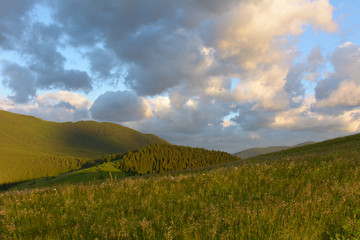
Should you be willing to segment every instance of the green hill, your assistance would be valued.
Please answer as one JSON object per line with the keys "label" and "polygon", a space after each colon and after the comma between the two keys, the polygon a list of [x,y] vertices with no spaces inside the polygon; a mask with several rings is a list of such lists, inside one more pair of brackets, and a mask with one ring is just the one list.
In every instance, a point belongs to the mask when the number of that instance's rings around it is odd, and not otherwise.
{"label": "green hill", "polygon": [[296,147],[304,146],[316,143],[312,141],[308,141],[310,142],[306,142],[293,146],[274,146],[263,148],[252,148],[244,150],[234,154],[233,155],[242,158],[240,159],[245,159],[253,157],[264,154],[281,151]]}
{"label": "green hill", "polygon": [[69,122],[63,123],[48,122],[31,116],[16,114],[0,110],[0,184],[8,183],[27,180],[46,176],[50,176],[80,168],[84,164],[90,160],[99,158],[106,154],[118,152],[124,152],[142,147],[152,143],[167,143],[166,141],[152,134],[144,134],[126,127],[111,123],[100,123],[92,121],[82,121],[74,123]]}
{"label": "green hill", "polygon": [[119,180],[113,178],[103,182],[92,182],[88,184],[70,185],[66,184],[47,188],[0,193],[0,239],[168,239],[360,239],[360,134],[324,142],[259,156],[254,158],[196,170],[147,175],[140,177],[129,177]]}

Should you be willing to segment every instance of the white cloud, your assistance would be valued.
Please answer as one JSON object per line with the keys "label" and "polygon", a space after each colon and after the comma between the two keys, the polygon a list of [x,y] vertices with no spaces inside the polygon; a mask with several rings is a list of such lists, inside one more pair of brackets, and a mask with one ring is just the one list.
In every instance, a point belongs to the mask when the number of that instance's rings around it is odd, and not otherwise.
{"label": "white cloud", "polygon": [[286,111],[280,112],[276,115],[275,120],[269,126],[270,128],[277,129],[285,129],[291,131],[297,131],[310,130],[318,132],[355,132],[360,130],[359,120],[360,118],[360,108],[355,109],[347,111],[343,111],[342,113],[336,115],[332,115],[324,113],[319,113],[312,111],[312,106],[316,103],[316,99],[312,97],[305,100],[302,106],[292,109]]}
{"label": "white cloud", "polygon": [[283,69],[277,65],[272,65],[267,68],[258,70],[246,80],[238,84],[234,91],[233,96],[234,100],[238,102],[248,102],[255,103],[254,109],[260,108],[272,111],[280,110],[284,109],[287,105],[289,100],[289,96],[283,89],[286,82],[285,80],[287,73],[288,69]]}
{"label": "white cloud", "polygon": [[260,63],[271,63],[283,57],[283,52],[279,51],[278,38],[290,34],[296,36],[304,33],[304,26],[312,24],[316,28],[331,32],[335,31],[337,27],[336,23],[332,19],[332,14],[333,8],[328,0],[321,0],[315,1],[305,0],[295,0],[291,1],[285,0],[278,0],[276,1],[245,1],[222,16],[218,17],[215,31],[216,35],[215,40],[217,50],[222,58],[233,58],[235,62],[247,70],[255,70]]}
{"label": "white cloud", "polygon": [[88,100],[86,96],[66,91],[60,91],[58,92],[47,92],[43,94],[45,95],[38,95],[35,99],[36,102],[43,105],[52,105],[60,103],[58,102],[63,102],[68,103],[72,106],[73,106],[77,109],[85,109],[89,110],[92,104],[92,102]]}
{"label": "white cloud", "polygon": [[339,85],[338,89],[335,89],[337,90],[331,92],[329,96],[327,98],[323,99],[316,103],[316,107],[325,108],[339,107],[344,107],[348,106],[351,107],[360,106],[360,86],[354,82],[353,81],[343,80]]}
{"label": "white cloud", "polygon": [[334,66],[334,72],[330,74],[324,79],[320,81],[316,88],[316,97],[319,102],[315,105],[320,108],[349,107],[356,107],[360,105],[360,99],[359,95],[360,91],[360,46],[353,43],[347,42],[336,49],[330,58]]}
{"label": "white cloud", "polygon": [[85,96],[78,94],[65,91],[61,91],[57,92],[46,92],[42,95],[38,94],[33,100],[24,104],[19,105],[8,99],[0,99],[0,108],[9,111],[23,114],[27,114],[36,116],[45,120],[54,121],[76,121],[85,119],[89,119],[89,109],[92,103]]}

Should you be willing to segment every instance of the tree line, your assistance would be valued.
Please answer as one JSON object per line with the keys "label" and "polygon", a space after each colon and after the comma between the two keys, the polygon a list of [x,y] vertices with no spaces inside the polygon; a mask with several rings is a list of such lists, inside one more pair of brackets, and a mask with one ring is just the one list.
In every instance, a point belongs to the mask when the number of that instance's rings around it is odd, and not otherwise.
{"label": "tree line", "polygon": [[131,172],[135,174],[160,173],[168,171],[188,169],[209,166],[217,164],[224,163],[240,159],[228,153],[220,151],[208,150],[201,148],[196,148],[181,146],[162,144],[152,144],[143,148],[123,154],[121,161],[118,161],[117,166],[119,169],[125,172]]}

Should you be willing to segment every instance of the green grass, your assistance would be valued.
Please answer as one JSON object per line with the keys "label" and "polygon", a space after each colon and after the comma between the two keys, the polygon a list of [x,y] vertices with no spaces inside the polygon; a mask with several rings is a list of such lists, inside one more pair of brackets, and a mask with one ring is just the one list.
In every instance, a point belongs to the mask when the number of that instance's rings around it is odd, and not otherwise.
{"label": "green grass", "polygon": [[360,239],[360,134],[325,142],[261,156],[251,159],[208,168],[139,177],[129,177],[122,179],[111,179],[76,185],[68,184],[32,190],[10,191],[0,194],[0,239],[172,239]]}
{"label": "green grass", "polygon": [[111,123],[101,123],[89,121],[58,123],[45,121],[34,117],[16,114],[0,110],[0,184],[22,181],[42,177],[55,175],[72,170],[78,169],[87,162],[101,157],[109,153],[124,152],[142,147],[152,143],[167,143],[166,141],[154,135],[141,133],[132,129]]}
{"label": "green grass", "polygon": [[92,182],[98,180],[102,180],[114,178],[115,179],[120,179],[133,175],[128,173],[123,172],[116,167],[116,162],[110,162],[101,164],[100,165],[78,170],[73,171],[65,173],[55,176],[38,179],[27,181],[23,183],[17,184],[9,190],[16,190],[40,188],[55,186],[62,184],[68,184],[85,183]]}

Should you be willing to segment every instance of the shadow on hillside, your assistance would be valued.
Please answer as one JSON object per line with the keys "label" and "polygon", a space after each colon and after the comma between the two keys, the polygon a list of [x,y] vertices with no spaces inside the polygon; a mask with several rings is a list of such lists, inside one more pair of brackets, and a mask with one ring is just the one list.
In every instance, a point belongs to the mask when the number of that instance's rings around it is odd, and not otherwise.
{"label": "shadow on hillside", "polygon": [[8,183],[0,184],[0,192],[5,191],[6,191],[10,188],[17,185],[28,181],[18,181],[20,182],[16,182]]}

